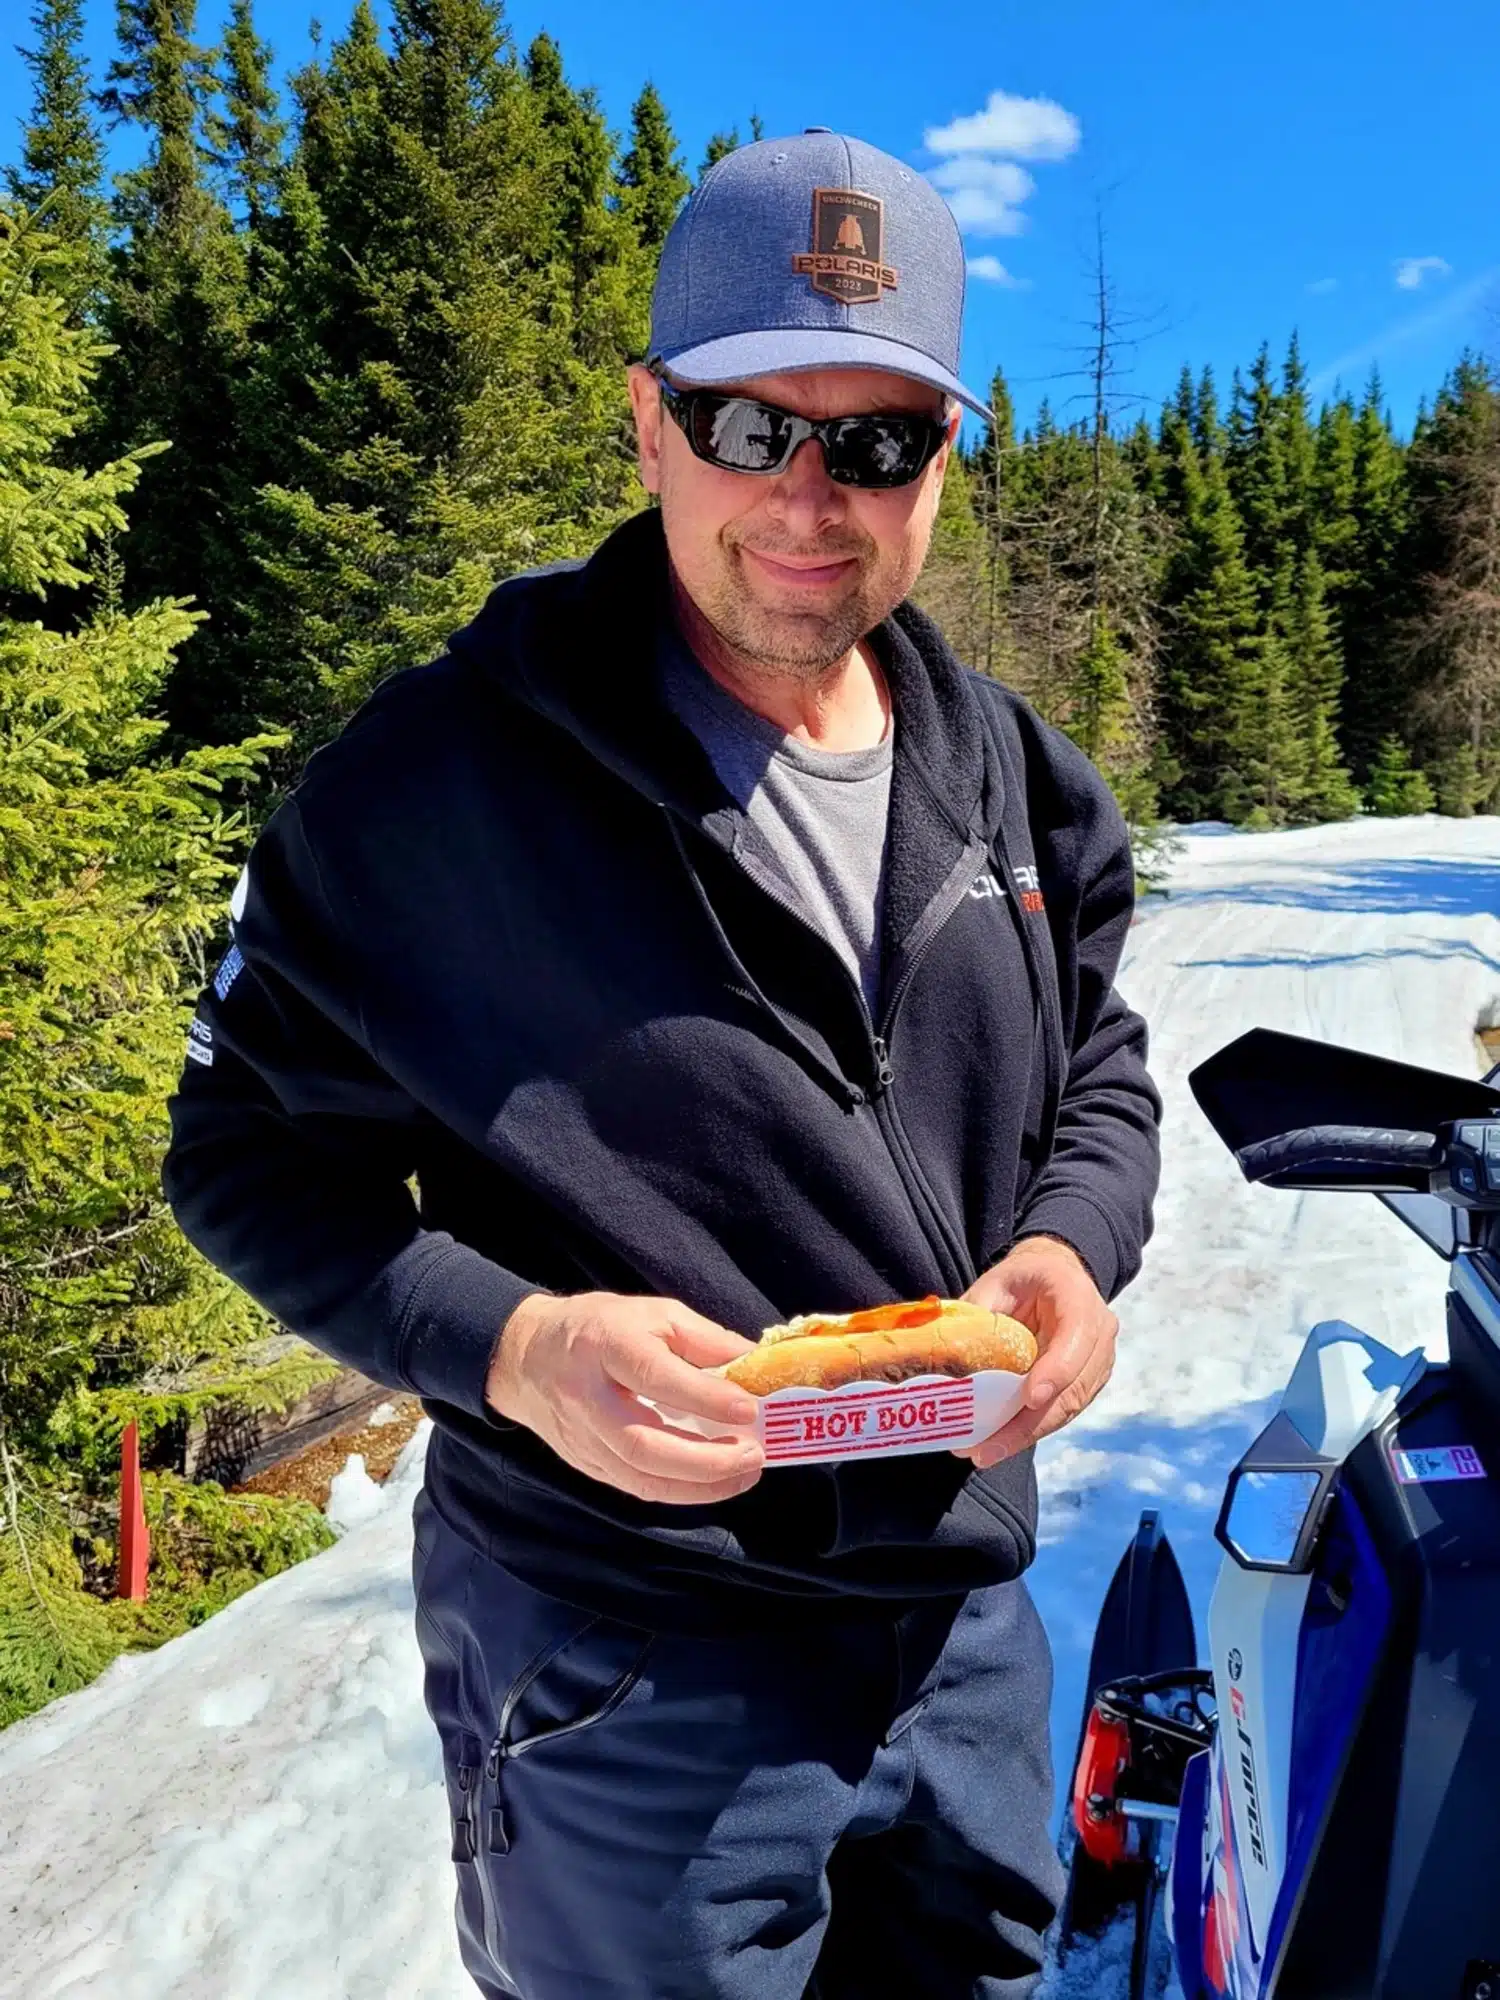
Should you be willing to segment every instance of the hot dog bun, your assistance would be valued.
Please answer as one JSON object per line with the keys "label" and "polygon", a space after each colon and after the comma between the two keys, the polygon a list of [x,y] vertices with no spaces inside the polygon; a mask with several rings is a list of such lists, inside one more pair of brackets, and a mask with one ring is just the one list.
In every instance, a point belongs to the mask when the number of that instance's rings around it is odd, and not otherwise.
{"label": "hot dog bun", "polygon": [[832,1389],[863,1381],[898,1383],[920,1375],[963,1376],[989,1369],[1025,1374],[1038,1353],[1034,1334],[1018,1321],[967,1302],[932,1298],[853,1313],[808,1315],[766,1330],[757,1347],[716,1371],[754,1395],[765,1396],[788,1387]]}

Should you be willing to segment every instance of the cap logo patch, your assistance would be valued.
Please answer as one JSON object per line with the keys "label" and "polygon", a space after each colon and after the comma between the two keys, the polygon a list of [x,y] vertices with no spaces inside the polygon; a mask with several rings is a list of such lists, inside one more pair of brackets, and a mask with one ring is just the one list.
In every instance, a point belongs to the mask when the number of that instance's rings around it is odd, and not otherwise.
{"label": "cap logo patch", "polygon": [[896,290],[899,273],[883,262],[883,202],[878,198],[854,190],[821,188],[813,190],[812,250],[792,255],[793,272],[809,276],[813,289],[847,304],[878,302],[884,289]]}

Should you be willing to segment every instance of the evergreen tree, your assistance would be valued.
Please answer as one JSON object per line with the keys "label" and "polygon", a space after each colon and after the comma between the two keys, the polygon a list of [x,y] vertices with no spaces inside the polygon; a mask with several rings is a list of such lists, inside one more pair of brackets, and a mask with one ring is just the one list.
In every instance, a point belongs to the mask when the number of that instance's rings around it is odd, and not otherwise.
{"label": "evergreen tree", "polygon": [[263,484],[250,538],[264,575],[256,598],[263,655],[283,663],[258,712],[291,723],[302,753],[332,729],[386,672],[432,654],[508,571],[590,547],[634,493],[622,364],[644,347],[653,260],[617,203],[610,143],[592,96],[569,87],[555,43],[540,36],[518,63],[492,0],[397,0],[391,56],[363,3],[328,60],[294,79],[304,118],[276,232],[288,305],[260,362],[256,407],[297,416],[280,473]]}
{"label": "evergreen tree", "polygon": [[[0,1723],[89,1678],[117,1650],[148,1635],[85,1593],[76,1551],[104,1528],[121,1426],[133,1415],[148,1435],[253,1380],[241,1357],[265,1316],[199,1258],[177,1232],[159,1190],[167,1098],[177,1079],[189,1006],[244,832],[221,808],[222,789],[249,776],[265,741],[165,758],[152,708],[196,617],[181,600],[160,599],[127,614],[94,568],[101,542],[125,527],[124,501],[139,478],[150,447],[86,472],[69,466],[65,445],[85,421],[101,344],[68,321],[66,301],[85,253],[0,208],[0,519],[0,1025],[0,1625]],[[259,1384],[264,1401],[294,1401],[328,1366],[306,1358]],[[83,622],[53,620],[51,598],[102,585],[103,607]]]}
{"label": "evergreen tree", "polygon": [[102,193],[103,147],[91,105],[88,72],[82,49],[83,0],[37,0],[31,18],[36,46],[20,52],[34,79],[32,111],[23,133],[20,165],[6,168],[5,178],[10,194],[22,207],[40,211],[46,227],[61,243],[77,245],[82,255],[65,263],[81,302],[95,294],[103,276],[109,222],[108,207]]}
{"label": "evergreen tree", "polygon": [[1398,735],[1390,734],[1382,741],[1372,762],[1367,793],[1369,811],[1380,816],[1420,815],[1431,811],[1435,802],[1432,787],[1424,775],[1413,767],[1409,751]]}
{"label": "evergreen tree", "polygon": [[1265,686],[1262,658],[1265,644],[1254,579],[1245,560],[1243,536],[1222,457],[1200,461],[1188,427],[1178,421],[1168,435],[1173,481],[1183,494],[1181,517],[1163,585],[1165,641],[1160,703],[1165,769],[1164,804],[1175,819],[1234,818],[1247,802],[1239,768],[1243,743],[1255,732],[1254,707]]}
{"label": "evergreen tree", "polygon": [[1431,417],[1413,441],[1410,464],[1413,515],[1404,564],[1414,586],[1413,607],[1403,631],[1406,657],[1420,680],[1418,719],[1442,810],[1462,815],[1491,808],[1500,794],[1500,376],[1487,362],[1467,353],[1440,390]]}
{"label": "evergreen tree", "polygon": [[1222,766],[1218,808],[1223,816],[1256,830],[1284,825],[1301,818],[1304,801],[1305,747],[1298,729],[1296,689],[1288,652],[1275,629],[1259,638],[1240,663],[1239,679],[1228,688],[1228,741],[1233,755]]}
{"label": "evergreen tree", "polygon": [[1354,584],[1359,539],[1356,416],[1352,400],[1342,395],[1322,408],[1316,431],[1311,542],[1326,573],[1328,589],[1336,598]]}
{"label": "evergreen tree", "polygon": [[170,455],[145,463],[130,506],[129,582],[135,596],[188,595],[212,613],[212,620],[183,650],[167,691],[167,710],[178,740],[224,741],[214,690],[241,674],[247,635],[234,610],[245,590],[245,558],[238,526],[249,465],[240,416],[249,304],[245,252],[227,209],[208,183],[208,144],[216,88],[209,55],[192,40],[195,0],[119,0],[120,58],[111,65],[101,102],[115,120],[139,129],[147,142],[144,162],[117,181],[116,220],[122,231],[103,322],[115,349],[102,376],[103,443],[117,453],[157,439],[170,440]]}
{"label": "evergreen tree", "polygon": [[1226,442],[1226,463],[1230,488],[1242,524],[1245,558],[1255,578],[1263,616],[1268,622],[1278,574],[1287,551],[1298,558],[1310,543],[1314,504],[1315,443],[1307,411],[1304,370],[1294,335],[1284,365],[1279,389],[1273,377],[1268,350],[1263,344],[1252,367],[1248,386],[1239,383]]}
{"label": "evergreen tree", "polygon": [[1397,633],[1408,606],[1409,593],[1400,576],[1407,552],[1409,510],[1403,450],[1391,430],[1378,373],[1372,375],[1354,424],[1354,537],[1346,568],[1333,595],[1343,634],[1346,670],[1341,737],[1347,763],[1358,778],[1370,778],[1385,737],[1400,730],[1409,708],[1407,671]]}
{"label": "evergreen tree", "polygon": [[653,84],[647,83],[633,106],[631,145],[620,162],[617,179],[620,190],[620,205],[644,249],[658,251],[692,183],[683,168],[664,105]]}
{"label": "evergreen tree", "polygon": [[1308,823],[1352,817],[1359,809],[1359,797],[1343,763],[1336,729],[1343,684],[1343,662],[1334,619],[1328,607],[1323,570],[1315,550],[1310,550],[1297,562],[1288,561],[1279,580],[1274,625],[1290,679],[1292,715],[1297,743],[1295,782],[1288,794],[1288,819]]}
{"label": "evergreen tree", "polygon": [[251,0],[231,0],[229,23],[223,40],[220,85],[224,110],[212,123],[215,162],[225,174],[230,202],[239,205],[252,230],[263,228],[273,209],[283,173],[286,126],[279,114],[279,99],[269,77],[273,51],[255,33]]}
{"label": "evergreen tree", "polygon": [[1195,412],[1196,392],[1191,367],[1185,362],[1179,373],[1175,390],[1172,396],[1162,407],[1160,436],[1164,443],[1168,430],[1174,422],[1192,426]]}
{"label": "evergreen tree", "polygon": [[1280,388],[1276,403],[1276,423],[1282,492],[1278,539],[1299,557],[1314,545],[1316,537],[1316,434],[1311,422],[1306,389],[1307,373],[1302,361],[1298,336],[1293,332],[1283,364]]}
{"label": "evergreen tree", "polygon": [[1194,440],[1200,454],[1206,458],[1222,450],[1224,441],[1223,428],[1219,412],[1216,385],[1211,367],[1204,366],[1195,389],[1190,414]]}
{"label": "evergreen tree", "polygon": [[717,162],[739,148],[741,143],[738,127],[714,132],[710,137],[696,178],[701,181]]}

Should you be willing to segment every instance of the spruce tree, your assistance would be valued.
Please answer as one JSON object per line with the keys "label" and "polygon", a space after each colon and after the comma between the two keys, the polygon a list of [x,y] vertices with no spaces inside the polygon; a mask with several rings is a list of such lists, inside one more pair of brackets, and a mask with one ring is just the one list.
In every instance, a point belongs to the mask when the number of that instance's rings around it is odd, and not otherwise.
{"label": "spruce tree", "polygon": [[507,572],[590,547],[635,494],[622,363],[644,347],[653,257],[617,204],[610,142],[593,97],[568,85],[557,46],[543,35],[518,62],[494,0],[397,0],[390,55],[364,3],[329,57],[294,80],[304,117],[276,232],[288,311],[261,359],[255,393],[258,408],[295,413],[281,472],[261,487],[250,540],[262,570],[257,621],[266,654],[285,663],[268,713],[290,722],[305,753],[387,672],[431,655]]}
{"label": "spruce tree", "polygon": [[127,586],[136,597],[190,595],[211,617],[182,651],[167,692],[167,708],[177,741],[225,741],[242,718],[226,718],[224,691],[242,680],[248,637],[239,611],[247,576],[239,523],[250,468],[239,393],[249,353],[246,252],[226,207],[208,182],[216,87],[209,53],[192,41],[196,0],[118,0],[121,57],[111,65],[101,101],[115,121],[137,129],[146,142],[145,160],[117,180],[116,221],[124,236],[115,256],[104,325],[114,347],[101,381],[103,443],[121,453],[153,440],[170,440],[170,454],[146,462],[130,504]]}
{"label": "spruce tree", "polygon": [[1462,815],[1492,808],[1500,796],[1500,372],[1479,357],[1466,353],[1440,390],[1431,416],[1414,439],[1409,463],[1413,518],[1403,557],[1413,587],[1412,608],[1402,630],[1405,655],[1420,681],[1415,714],[1442,811]]}
{"label": "spruce tree", "polygon": [[270,76],[273,51],[256,33],[250,0],[231,0],[230,16],[222,45],[220,83],[224,111],[212,121],[214,159],[226,178],[229,199],[245,217],[252,231],[264,228],[276,202],[284,166],[286,127]]}
{"label": "spruce tree", "polygon": [[740,147],[741,143],[738,127],[714,132],[710,137],[696,178],[701,181],[720,160]]}
{"label": "spruce tree", "polygon": [[[175,651],[187,642],[197,617],[180,598],[122,610],[99,571],[101,546],[125,527],[125,505],[152,447],[85,471],[70,464],[66,445],[86,421],[102,344],[69,321],[66,301],[86,252],[0,207],[0,520],[0,970],[0,1656],[0,1723],[85,1680],[142,1632],[86,1593],[76,1551],[106,1529],[121,1426],[135,1416],[146,1436],[258,1381],[243,1352],[268,1324],[261,1311],[196,1255],[177,1231],[159,1190],[167,1101],[181,1067],[187,1019],[245,832],[222,808],[224,788],[247,780],[266,741],[166,757],[154,712]],[[257,1389],[264,1402],[295,1400],[328,1366],[307,1356]],[[96,594],[102,606],[84,620],[54,615],[55,595]]]}
{"label": "spruce tree", "polygon": [[654,84],[647,82],[632,108],[631,145],[619,163],[617,181],[620,191],[620,207],[644,249],[659,251],[681,204],[692,186],[682,164],[666,111]]}
{"label": "spruce tree", "polygon": [[1160,683],[1161,726],[1168,776],[1163,802],[1175,819],[1235,818],[1248,805],[1239,769],[1242,746],[1254,728],[1254,707],[1264,687],[1262,659],[1265,643],[1255,581],[1245,560],[1242,530],[1221,456],[1200,460],[1188,427],[1178,422],[1168,435],[1173,478],[1184,497],[1176,537],[1163,584],[1165,647]]}
{"label": "spruce tree", "polygon": [[1398,735],[1390,734],[1382,741],[1372,761],[1367,792],[1368,810],[1379,816],[1420,815],[1431,811],[1435,802],[1433,790],[1425,775],[1413,766],[1410,753]]}
{"label": "spruce tree", "polygon": [[1274,629],[1259,638],[1238,663],[1239,675],[1229,690],[1229,756],[1222,768],[1218,811],[1225,817],[1256,830],[1283,826],[1302,817],[1305,768],[1304,743],[1298,727],[1297,696],[1291,662],[1279,634]]}
{"label": "spruce tree", "polygon": [[1378,374],[1373,372],[1354,424],[1354,538],[1346,576],[1334,597],[1342,629],[1346,666],[1341,735],[1346,760],[1358,779],[1373,778],[1373,767],[1385,739],[1408,719],[1410,701],[1399,627],[1409,608],[1409,591],[1402,574],[1407,559],[1409,505],[1404,451],[1391,429]]}
{"label": "spruce tree", "polygon": [[93,298],[103,278],[109,226],[108,205],[102,193],[104,150],[92,107],[88,71],[82,48],[83,0],[37,0],[31,18],[35,46],[20,52],[34,79],[31,115],[23,129],[20,165],[6,167],[5,178],[9,193],[21,207],[40,212],[45,227],[60,243],[77,245],[81,256],[65,263],[80,305]]}
{"label": "spruce tree", "polygon": [[1205,366],[1200,375],[1193,396],[1191,418],[1194,440],[1201,455],[1205,457],[1217,454],[1223,447],[1223,427],[1219,412],[1216,382],[1211,367]]}
{"label": "spruce tree", "polygon": [[1287,817],[1307,823],[1348,818],[1357,813],[1360,799],[1344,765],[1336,730],[1345,676],[1336,623],[1328,605],[1323,569],[1315,550],[1310,550],[1298,561],[1288,560],[1279,579],[1274,625],[1287,664],[1298,747],[1296,794]]}

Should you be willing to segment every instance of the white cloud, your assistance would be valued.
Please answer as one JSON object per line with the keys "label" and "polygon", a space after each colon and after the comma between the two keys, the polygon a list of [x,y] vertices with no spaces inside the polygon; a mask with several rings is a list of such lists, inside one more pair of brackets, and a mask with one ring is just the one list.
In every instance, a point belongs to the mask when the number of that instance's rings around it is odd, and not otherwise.
{"label": "white cloud", "polygon": [[1015,235],[1023,232],[1027,221],[1019,206],[1034,192],[1035,183],[1025,168],[1008,161],[965,156],[941,162],[929,176],[945,193],[960,228],[981,235]]}
{"label": "white cloud", "polygon": [[1031,281],[1015,277],[994,255],[984,254],[967,259],[966,270],[971,277],[1009,289],[1026,289]]}
{"label": "white cloud", "polygon": [[991,93],[983,110],[954,119],[947,125],[926,130],[923,141],[929,150],[942,154],[992,154],[1032,160],[1061,160],[1072,154],[1080,144],[1081,130],[1078,118],[1050,99],[1014,96],[998,90]]}
{"label": "white cloud", "polygon": [[1425,276],[1430,273],[1436,277],[1444,277],[1451,274],[1451,266],[1443,258],[1435,256],[1397,260],[1394,267],[1396,287],[1406,290],[1417,290],[1422,286]]}
{"label": "white cloud", "polygon": [[[925,130],[924,143],[930,152],[941,156],[928,177],[943,191],[960,230],[975,237],[1020,235],[1028,223],[1021,206],[1035,190],[1035,182],[1018,160],[1053,161],[1068,158],[1081,143],[1079,119],[1051,99],[1020,97],[998,90],[991,92],[983,109]],[[992,274],[1003,270],[996,259],[976,259],[969,269],[991,282],[1016,284],[1017,280]]]}
{"label": "white cloud", "polygon": [[1321,296],[1333,293],[1338,288],[1338,280],[1332,276],[1309,282],[1305,288],[1307,293],[1314,296]]}

